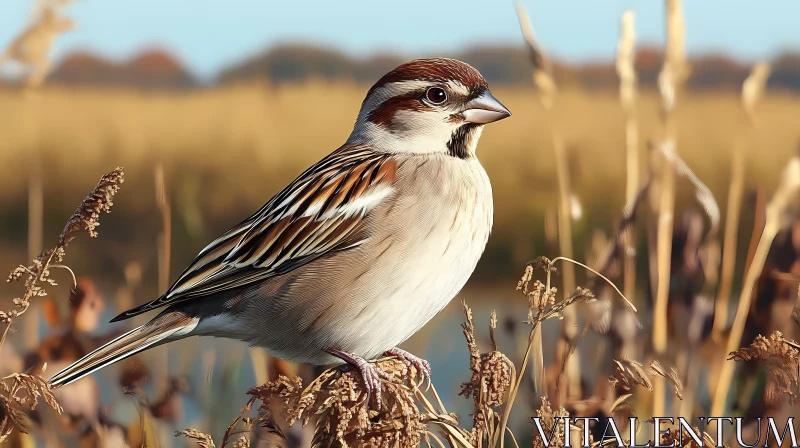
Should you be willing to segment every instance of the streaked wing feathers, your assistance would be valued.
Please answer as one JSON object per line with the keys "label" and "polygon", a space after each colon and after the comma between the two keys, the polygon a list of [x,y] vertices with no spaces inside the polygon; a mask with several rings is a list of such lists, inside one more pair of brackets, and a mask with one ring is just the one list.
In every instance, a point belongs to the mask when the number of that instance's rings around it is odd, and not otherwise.
{"label": "streaked wing feathers", "polygon": [[253,215],[205,247],[163,297],[119,315],[114,321],[124,319],[158,308],[189,299],[209,295],[273,277],[289,271],[329,252],[347,249],[359,245],[365,236],[358,230],[365,214],[390,194],[396,179],[396,162],[389,155],[376,152],[367,147],[346,144],[307,170]]}

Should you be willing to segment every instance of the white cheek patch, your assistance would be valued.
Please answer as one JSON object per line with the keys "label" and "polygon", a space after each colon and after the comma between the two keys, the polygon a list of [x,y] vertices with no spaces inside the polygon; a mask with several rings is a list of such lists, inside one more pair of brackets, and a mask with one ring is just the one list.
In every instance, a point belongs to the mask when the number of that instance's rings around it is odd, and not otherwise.
{"label": "white cheek patch", "polygon": [[423,112],[411,111],[398,111],[392,121],[392,127],[402,129],[402,132],[395,132],[396,138],[400,139],[408,145],[413,146],[408,149],[412,152],[431,152],[446,151],[446,143],[451,137],[458,124],[450,122],[451,111],[427,111]]}
{"label": "white cheek patch", "polygon": [[391,127],[395,129],[406,131],[410,134],[421,134],[423,129],[427,133],[435,134],[438,137],[451,134],[455,126],[450,121],[451,112],[442,110],[417,111],[405,110],[401,110],[396,112],[391,122]]}
{"label": "white cheek patch", "polygon": [[444,153],[448,151],[447,144],[458,125],[450,120],[451,112],[447,111],[398,111],[393,118],[391,129],[368,121],[358,122],[348,142],[367,144],[383,151],[397,153]]}

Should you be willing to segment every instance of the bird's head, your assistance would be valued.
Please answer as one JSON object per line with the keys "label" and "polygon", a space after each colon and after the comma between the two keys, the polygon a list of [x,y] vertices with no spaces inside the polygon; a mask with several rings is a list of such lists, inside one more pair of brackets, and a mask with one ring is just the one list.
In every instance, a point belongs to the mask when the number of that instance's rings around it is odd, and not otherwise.
{"label": "bird's head", "polygon": [[382,77],[367,93],[348,143],[369,145],[377,150],[394,153],[443,153],[462,158],[474,156],[476,146],[484,125],[507,117],[512,114],[489,93],[487,82],[476,69],[465,63],[452,59],[434,58],[415,60],[399,66]]}

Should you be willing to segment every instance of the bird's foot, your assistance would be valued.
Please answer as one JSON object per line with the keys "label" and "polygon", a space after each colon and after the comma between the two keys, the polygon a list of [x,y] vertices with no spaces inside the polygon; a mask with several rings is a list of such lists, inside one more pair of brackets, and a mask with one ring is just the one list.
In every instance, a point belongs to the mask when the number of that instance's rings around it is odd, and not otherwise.
{"label": "bird's foot", "polygon": [[378,409],[381,409],[381,392],[382,390],[381,379],[390,381],[392,379],[390,375],[385,372],[361,357],[356,355],[332,349],[327,352],[345,361],[347,364],[341,368],[343,372],[349,368],[354,368],[358,370],[365,385],[368,395],[375,397]]}
{"label": "bird's foot", "polygon": [[421,379],[428,382],[430,385],[432,371],[430,364],[428,361],[418,357],[402,349],[395,347],[385,352],[385,356],[393,356],[409,365],[413,366],[419,373]]}

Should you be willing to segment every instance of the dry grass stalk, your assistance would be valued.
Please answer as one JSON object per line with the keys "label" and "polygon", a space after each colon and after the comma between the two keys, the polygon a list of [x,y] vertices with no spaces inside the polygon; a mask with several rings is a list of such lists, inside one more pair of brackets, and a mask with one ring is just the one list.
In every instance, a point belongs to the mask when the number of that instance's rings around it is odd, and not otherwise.
{"label": "dry grass stalk", "polygon": [[[636,199],[639,189],[639,174],[638,127],[636,117],[637,77],[634,66],[635,44],[635,12],[627,11],[622,14],[620,36],[617,48],[616,68],[620,81],[620,102],[625,113],[626,157],[626,203],[633,203]],[[624,276],[624,291],[627,297],[631,298],[635,297],[636,280],[635,235],[632,228],[625,233]]]}
{"label": "dry grass stalk", "polygon": [[[532,326],[530,331],[526,350],[519,368],[519,372],[524,373],[533,350],[535,336],[543,321],[552,318],[564,319],[568,309],[577,302],[593,302],[596,297],[587,289],[579,288],[569,297],[559,301],[554,300],[556,289],[550,286],[551,274],[557,270],[553,265],[556,261],[565,261],[587,267],[570,259],[559,257],[553,260],[542,257],[530,262],[517,288],[529,296],[529,320]],[[505,430],[509,416],[524,376],[520,373],[512,383],[503,411],[500,430],[495,433],[495,438],[490,446],[500,446],[504,446]],[[529,284],[532,279],[533,272],[539,268],[543,269],[547,276],[546,284],[535,282],[532,289]],[[499,435],[499,445],[497,439]]]}
{"label": "dry grass stalk", "polygon": [[755,66],[743,84],[742,91],[742,98],[743,110],[746,117],[746,123],[741,126],[741,130],[734,143],[731,166],[731,179],[729,188],[726,221],[723,244],[724,250],[721,266],[720,283],[716,301],[714,322],[712,332],[718,339],[727,326],[728,322],[729,308],[737,251],[739,218],[744,187],[745,169],[745,149],[749,135],[753,130],[755,123],[755,105],[762,96],[770,71],[769,66],[763,62]]}
{"label": "dry grass stalk", "polygon": [[[765,223],[751,263],[746,273],[734,321],[729,334],[726,347],[726,353],[732,353],[740,347],[741,341],[748,312],[750,308],[753,290],[765,263],[770,248],[775,237],[781,226],[784,211],[800,190],[800,155],[796,155],[788,163],[782,174],[779,186],[766,206]],[[735,364],[731,362],[726,362],[722,364],[712,402],[711,415],[723,415],[726,407],[727,398],[734,372]]]}
{"label": "dry grass stalk", "polygon": [[650,361],[650,365],[646,371],[642,366],[642,363],[631,359],[615,359],[614,362],[617,366],[617,374],[609,377],[609,380],[614,387],[620,387],[625,391],[629,391],[635,386],[641,386],[653,393],[654,388],[651,378],[656,377],[664,378],[671,383],[676,397],[683,400],[683,384],[678,376],[678,371],[672,366],[668,371],[656,360]]}
{"label": "dry grass stalk", "polygon": [[[166,292],[169,286],[171,255],[171,209],[167,191],[163,165],[159,162],[154,168],[155,200],[162,218],[162,229],[158,236],[157,246],[158,250],[158,290],[160,294]],[[152,354],[157,359],[153,364],[154,371],[153,375],[156,393],[161,394],[165,391],[169,383],[169,346],[164,346]]]}
{"label": "dry grass stalk", "polygon": [[[559,251],[564,257],[573,258],[572,236],[570,206],[570,182],[566,151],[563,140],[557,131],[553,129],[553,147],[555,155],[559,194],[558,221],[558,231]],[[553,397],[559,403],[565,403],[567,399],[580,397],[580,368],[578,358],[569,357],[563,361],[566,363],[566,388],[559,388],[559,397]],[[575,311],[569,308],[561,325],[561,337],[569,343],[576,337],[577,319]],[[575,271],[573,265],[567,264],[562,271],[564,291],[572,291],[575,287]],[[541,364],[543,372],[543,356],[536,357],[537,365]],[[541,327],[537,330],[541,334]]]}
{"label": "dry grass stalk", "polygon": [[[667,318],[669,291],[671,251],[672,247],[673,217],[675,197],[675,173],[674,168],[670,163],[663,167],[662,175],[660,180],[661,194],[658,209],[657,242],[656,246],[658,270],[655,305],[653,311],[653,347],[657,356],[666,352],[668,339]],[[663,382],[657,379],[654,390],[653,415],[663,415],[664,403]]]}
{"label": "dry grass stalk", "polygon": [[118,191],[124,177],[121,167],[103,176],[97,186],[84,200],[68,221],[58,240],[56,247],[43,252],[36,257],[29,266],[19,266],[10,272],[7,282],[25,280],[25,294],[13,300],[15,308],[7,312],[0,312],[0,322],[6,323],[6,327],[0,340],[0,347],[4,343],[7,333],[12,326],[13,320],[25,313],[30,306],[32,298],[46,296],[46,292],[40,285],[44,283],[51,285],[56,285],[55,281],[50,278],[50,268],[56,267],[70,269],[60,264],[63,259],[67,247],[80,231],[85,230],[93,237],[98,236],[95,230],[99,223],[100,214],[110,212],[113,197]]}
{"label": "dry grass stalk", "polygon": [[653,392],[653,385],[648,374],[643,368],[642,364],[638,361],[626,359],[614,360],[616,365],[617,373],[608,378],[614,387],[620,386],[624,391],[630,391],[633,387],[638,386],[643,387],[649,391]]}
{"label": "dry grass stalk", "polygon": [[[521,2],[516,2],[515,7],[522,34],[528,48],[533,68],[532,77],[533,82],[536,87],[540,103],[547,112],[553,109],[557,92],[556,84],[552,76],[552,65],[541,46],[536,39],[531,21],[527,12]],[[571,258],[571,246],[568,253],[564,252],[564,244],[571,245],[571,239],[564,234],[569,232],[569,201],[568,188],[564,188],[566,163],[564,159],[564,151],[563,142],[557,132],[552,130],[552,140],[555,153],[560,196],[556,224],[560,251],[563,255]],[[533,338],[533,366],[534,388],[537,395],[543,395],[545,388],[545,372],[541,328],[537,328]],[[571,274],[565,272],[565,290],[569,291],[574,288],[574,270]],[[569,279],[573,280],[568,284]]]}
{"label": "dry grass stalk", "polygon": [[751,125],[756,124],[755,106],[762,97],[771,71],[769,64],[762,62],[754,66],[750,74],[743,84],[741,93],[744,110]]}
{"label": "dry grass stalk", "polygon": [[[533,313],[541,313],[544,309],[555,301],[555,289],[545,289],[544,285],[538,280],[534,283],[533,288],[529,291],[529,284],[533,277],[534,267],[529,264],[526,268],[523,275],[516,288],[519,292],[521,290],[528,300],[529,307],[527,323],[532,325],[538,314]],[[533,336],[531,343],[534,352],[533,359],[534,365],[533,370],[534,391],[539,395],[545,394],[546,388],[546,377],[543,359],[543,344],[541,328],[537,328]]]}
{"label": "dry grass stalk", "polygon": [[672,384],[675,396],[682,400],[684,389],[682,382],[679,377],[677,370],[673,367],[667,370],[656,360],[652,361],[646,370],[641,363],[637,361],[628,359],[615,360],[617,374],[609,376],[609,381],[615,388],[620,387],[623,391],[627,392],[631,390],[636,386],[640,386],[652,392],[654,391],[653,378],[664,378]]}
{"label": "dry grass stalk", "polygon": [[[559,193],[558,222],[559,254],[568,259],[573,259],[573,248],[571,222],[571,190],[566,148],[562,135],[550,118],[551,137],[554,151]],[[530,52],[533,69],[533,80],[539,94],[540,102],[545,110],[552,111],[557,94],[556,84],[552,75],[552,65],[541,45],[537,42],[529,16],[522,4],[517,2],[515,6],[522,34]],[[566,400],[578,398],[581,392],[579,358],[570,356],[566,360],[566,371],[567,387],[559,390],[558,404]],[[544,375],[543,348],[541,344],[541,331],[539,327],[535,336],[533,363],[534,376],[538,379],[535,383],[537,393],[541,393],[543,386],[541,379]],[[577,320],[575,309],[565,309],[565,317],[561,326],[562,337],[570,344],[577,335]],[[564,291],[574,291],[576,283],[574,266],[567,264],[562,271]]]}
{"label": "dry grass stalk", "polygon": [[684,387],[675,367],[671,367],[667,371],[656,359],[650,362],[650,372],[660,377],[665,379],[673,385],[673,394],[681,400],[683,400],[683,395]]}
{"label": "dry grass stalk", "polygon": [[[591,303],[596,300],[592,292],[587,289],[579,288],[569,297],[559,301],[555,299],[556,289],[551,287],[551,274],[557,271],[553,264],[558,261],[563,261],[580,266],[594,273],[607,282],[625,301],[632,310],[637,311],[634,305],[620,292],[618,288],[603,275],[585,265],[564,257],[558,257],[552,260],[541,257],[529,263],[522,277],[517,286],[517,290],[521,290],[529,299],[528,323],[532,325],[526,350],[520,365],[519,372],[525,372],[528,361],[532,352],[536,333],[543,321],[552,318],[564,319],[567,310],[573,305],[580,302]],[[500,429],[495,433],[495,438],[489,446],[504,446],[505,431],[509,416],[521,384],[523,375],[518,375],[512,381],[503,410]],[[547,274],[546,284],[536,281],[532,284],[534,270],[542,268]]]}
{"label": "dry grass stalk", "polygon": [[670,111],[674,108],[677,93],[683,85],[691,72],[687,61],[685,43],[686,27],[681,0],[665,0],[666,8],[667,41],[665,51],[665,62],[659,77],[659,86],[665,111]]}
{"label": "dry grass stalk", "polygon": [[[117,169],[103,176],[95,188],[83,201],[67,222],[54,248],[40,253],[29,266],[19,266],[10,272],[7,281],[24,281],[25,290],[22,296],[13,299],[13,309],[6,311],[0,311],[0,320],[5,326],[0,337],[0,350],[15,320],[28,310],[34,298],[48,295],[43,285],[56,286],[55,280],[50,277],[52,268],[63,268],[72,274],[73,290],[76,286],[74,273],[67,267],[61,264],[68,246],[80,232],[87,231],[91,237],[97,237],[96,228],[101,214],[110,212],[112,201],[124,179],[122,168]],[[22,430],[22,413],[16,408],[20,405],[26,405],[33,409],[41,398],[57,412],[62,412],[50,390],[50,386],[41,376],[43,372],[8,375],[0,380],[0,443],[16,428]]]}
{"label": "dry grass stalk", "polygon": [[776,331],[768,337],[759,334],[749,347],[740,349],[730,353],[728,360],[741,361],[747,361],[758,360],[763,362],[768,375],[768,383],[764,393],[767,402],[779,404],[784,397],[788,396],[790,405],[795,405],[800,402],[800,350],[800,346],[796,342],[785,339],[780,331]]}
{"label": "dry grass stalk", "polygon": [[212,438],[209,434],[200,431],[195,429],[187,429],[175,432],[175,437],[184,436],[189,439],[195,440],[201,448],[216,448]]}
{"label": "dry grass stalk", "polygon": [[154,172],[156,203],[162,216],[162,231],[158,238],[159,242],[158,246],[159,252],[159,271],[158,283],[159,291],[165,291],[169,286],[171,247],[171,209],[166,189],[165,179],[163,165],[159,163],[156,166]]}
{"label": "dry grass stalk", "polygon": [[[672,243],[674,206],[675,198],[675,167],[671,159],[667,157],[661,173],[656,244],[657,260],[657,278],[653,325],[653,347],[657,355],[664,353],[667,347],[667,305],[669,293],[671,247]],[[688,74],[685,55],[685,24],[680,0],[666,0],[667,26],[667,40],[664,65],[658,79],[659,88],[662,98],[664,137],[661,145],[666,153],[675,153],[676,141],[673,117],[677,94]],[[656,377],[654,383],[653,415],[663,415],[665,399],[663,378]]]}
{"label": "dry grass stalk", "polygon": [[[32,148],[30,152],[28,191],[28,258],[33,259],[42,251],[44,206],[41,155],[39,150]],[[35,350],[39,345],[39,329],[40,313],[35,308],[26,315],[24,324],[25,338],[25,344],[28,350]]]}
{"label": "dry grass stalk", "polygon": [[41,372],[8,375],[0,380],[0,444],[16,429],[26,433],[26,415],[17,408],[21,406],[27,406],[30,410],[34,410],[38,404],[40,398],[53,409],[60,414],[64,411],[56,400],[47,381],[42,378],[44,367]]}
{"label": "dry grass stalk", "polygon": [[499,429],[500,415],[493,410],[503,404],[515,375],[514,365],[505,355],[498,350],[494,338],[494,333],[496,326],[496,315],[493,311],[490,321],[490,335],[494,349],[487,353],[480,353],[476,341],[474,324],[471,309],[464,303],[466,321],[463,325],[463,331],[466,338],[470,354],[470,368],[472,376],[469,382],[462,384],[460,395],[474,398],[473,428],[469,439],[471,444],[478,447],[485,446],[495,438],[495,434]]}
{"label": "dry grass stalk", "polygon": [[[708,253],[713,253],[709,248],[716,244],[716,236],[719,227],[720,213],[717,202],[710,190],[677,154],[672,144],[662,144],[653,151],[654,160],[662,161],[662,168],[657,171],[652,169],[639,193],[643,196],[654,190],[662,189],[661,196],[654,199],[662,209],[659,214],[659,224],[656,251],[657,257],[654,264],[658,275],[656,282],[656,308],[654,312],[653,341],[657,354],[666,350],[667,330],[667,305],[669,298],[670,270],[672,242],[672,226],[674,202],[674,190],[675,176],[678,175],[688,180],[693,187],[695,199],[702,208],[709,219],[710,229],[706,235],[704,244]],[[678,358],[677,362],[683,369],[674,379],[683,378],[691,380],[690,370],[696,368],[696,364],[690,362],[696,347],[690,344],[677,354]],[[655,386],[653,407],[655,411],[663,408],[666,389],[662,378],[657,377],[654,382]],[[692,402],[687,400],[677,404],[675,414],[688,418],[692,411]],[[705,288],[712,288],[710,273],[714,273],[712,264],[707,257],[702,263],[706,268]],[[687,393],[690,398],[694,396],[694,381],[687,381],[689,386]],[[629,216],[627,211],[631,209],[631,218],[636,202],[633,207],[627,206],[623,221]],[[618,242],[614,249],[618,250],[620,246]],[[664,182],[665,175],[669,182]],[[656,174],[661,174],[660,180]]]}
{"label": "dry grass stalk", "polygon": [[531,61],[533,66],[532,80],[534,84],[537,88],[540,102],[544,109],[549,110],[553,108],[557,94],[557,88],[552,73],[552,64],[548,58],[544,50],[536,39],[531,21],[527,12],[521,2],[515,2],[515,7],[521,30],[524,39],[528,47]]}

